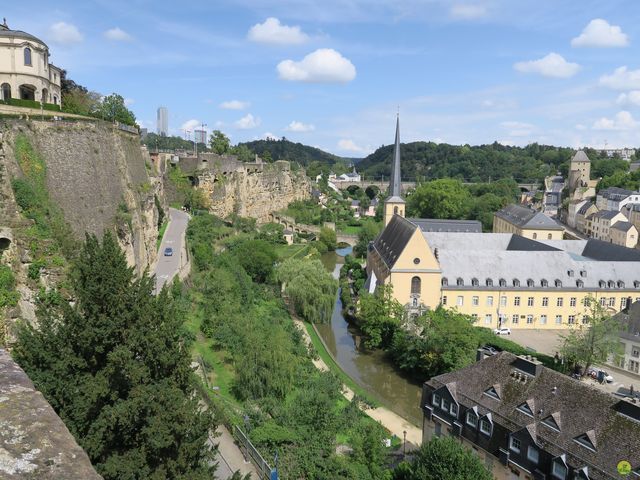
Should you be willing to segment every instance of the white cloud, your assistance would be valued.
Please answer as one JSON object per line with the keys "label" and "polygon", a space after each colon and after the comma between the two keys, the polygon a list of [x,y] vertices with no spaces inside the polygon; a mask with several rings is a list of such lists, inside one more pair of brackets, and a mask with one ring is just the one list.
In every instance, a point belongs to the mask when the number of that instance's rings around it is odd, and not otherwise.
{"label": "white cloud", "polygon": [[587,129],[587,127],[583,124],[576,124],[575,127],[576,130],[583,131]]}
{"label": "white cloud", "polygon": [[472,4],[456,4],[451,7],[450,13],[452,17],[460,19],[474,19],[483,17],[487,14],[487,10],[484,5]]}
{"label": "white cloud", "polygon": [[302,61],[284,60],[278,64],[277,69],[280,79],[291,81],[299,81],[313,83],[345,83],[353,80],[356,76],[356,69],[352,63],[338,52],[332,49],[319,49],[303,57]]}
{"label": "white cloud", "polygon": [[627,47],[629,43],[627,35],[623,32],[619,26],[609,24],[606,20],[600,19],[595,19],[590,21],[579,36],[572,39],[571,44],[574,47]]}
{"label": "white cloud", "polygon": [[624,106],[631,105],[640,106],[640,90],[634,90],[627,93],[622,93],[618,96],[617,100],[617,104]]}
{"label": "white cloud", "polygon": [[629,70],[625,65],[614,70],[613,74],[601,76],[599,81],[601,85],[618,90],[623,90],[640,89],[640,69],[636,70]]}
{"label": "white cloud", "polygon": [[129,106],[135,103],[135,100],[131,98],[125,98],[124,101],[125,106]]}
{"label": "white cloud", "polygon": [[533,125],[528,123],[516,121],[505,121],[500,124],[503,128],[508,129],[508,135],[511,137],[527,137],[533,134],[534,129]]}
{"label": "white cloud", "polygon": [[261,119],[253,116],[251,113],[249,113],[237,121],[233,124],[238,128],[243,130],[255,128],[261,124]]}
{"label": "white cloud", "polygon": [[120,41],[125,42],[132,41],[133,37],[129,34],[123,30],[118,27],[114,27],[104,32],[104,36],[109,40],[114,41]]}
{"label": "white cloud", "polygon": [[568,62],[560,55],[552,52],[542,58],[535,60],[518,62],[514,64],[515,70],[525,73],[534,73],[549,77],[560,78],[568,78],[576,74],[581,69],[580,64]]}
{"label": "white cloud", "polygon": [[341,139],[338,143],[338,148],[342,150],[353,152],[361,153],[365,153],[366,149],[362,147],[357,145],[353,140],[349,139]]}
{"label": "white cloud", "polygon": [[184,122],[180,128],[180,130],[185,130],[192,131],[201,127],[201,121],[196,119],[191,119],[185,122]]}
{"label": "white cloud", "polygon": [[223,109],[232,110],[243,110],[249,107],[250,106],[250,102],[243,101],[237,100],[229,100],[231,101],[226,101],[222,102],[219,106],[219,108]]}
{"label": "white cloud", "polygon": [[309,132],[315,130],[315,126],[311,124],[305,124],[301,122],[297,121],[292,121],[285,129],[286,131],[295,132]]}
{"label": "white cloud", "polygon": [[619,111],[612,120],[605,117],[601,118],[594,123],[592,128],[595,130],[628,130],[633,129],[639,126],[639,124],[628,111]]}
{"label": "white cloud", "polygon": [[64,22],[57,22],[50,27],[50,34],[53,41],[58,44],[69,45],[82,42],[83,40],[83,36],[75,25]]}
{"label": "white cloud", "polygon": [[293,45],[305,43],[310,37],[303,32],[299,26],[289,26],[281,24],[278,18],[268,17],[263,24],[258,23],[250,28],[247,36],[249,40],[259,43],[275,44],[280,45]]}

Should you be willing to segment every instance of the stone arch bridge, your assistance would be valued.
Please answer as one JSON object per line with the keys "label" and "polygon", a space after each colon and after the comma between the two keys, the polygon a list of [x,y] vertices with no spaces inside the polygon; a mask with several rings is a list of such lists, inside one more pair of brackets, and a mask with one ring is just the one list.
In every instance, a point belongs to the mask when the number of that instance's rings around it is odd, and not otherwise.
{"label": "stone arch bridge", "polygon": [[[287,229],[297,233],[310,234],[319,235],[321,227],[316,225],[311,225],[296,223],[294,218],[284,215],[276,213],[271,213],[269,216],[269,222],[278,223],[282,225]],[[340,243],[345,243],[354,247],[358,240],[357,235],[344,234],[337,232],[337,241]]]}
{"label": "stone arch bridge", "polygon": [[[382,191],[385,191],[389,185],[389,180],[383,180],[385,179],[378,180],[372,179],[374,180],[348,181],[336,181],[332,182],[339,190],[345,190],[352,186],[357,186],[363,189],[365,189],[370,186],[374,186],[378,188]],[[540,183],[519,183],[518,186],[522,192],[527,192],[536,193],[540,187]],[[413,181],[404,181],[400,183],[402,192],[415,188],[417,182]],[[473,185],[477,182],[462,182],[466,185]]]}

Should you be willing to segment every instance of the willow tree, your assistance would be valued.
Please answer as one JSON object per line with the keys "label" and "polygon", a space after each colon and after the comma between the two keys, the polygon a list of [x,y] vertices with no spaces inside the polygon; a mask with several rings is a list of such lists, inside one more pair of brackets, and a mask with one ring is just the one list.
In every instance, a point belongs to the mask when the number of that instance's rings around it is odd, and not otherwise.
{"label": "willow tree", "polygon": [[331,319],[337,288],[337,283],[326,270],[320,260],[314,259],[298,259],[290,258],[281,264],[276,271],[277,279],[282,285],[284,295],[290,299],[297,314],[311,323],[328,323]]}

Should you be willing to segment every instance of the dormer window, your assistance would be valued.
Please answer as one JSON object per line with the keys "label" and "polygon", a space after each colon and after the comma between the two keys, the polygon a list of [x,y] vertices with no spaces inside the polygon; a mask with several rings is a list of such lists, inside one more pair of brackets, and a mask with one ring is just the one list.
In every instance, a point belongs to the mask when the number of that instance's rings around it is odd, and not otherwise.
{"label": "dormer window", "polygon": [[638,280],[634,281],[634,288],[640,288],[640,281],[636,281]]}
{"label": "dormer window", "polygon": [[527,279],[527,286],[530,287],[534,287],[534,281],[531,279]]}
{"label": "dormer window", "polygon": [[553,415],[550,415],[542,420],[542,424],[543,424],[548,427],[555,431],[560,432],[560,427]]}
{"label": "dormer window", "polygon": [[548,281],[546,279],[542,279],[541,282],[541,286],[544,287],[548,287]]}
{"label": "dormer window", "polygon": [[552,467],[552,477],[555,479],[564,480],[567,478],[568,468],[566,463],[564,459],[564,454],[559,457],[553,460]]}
{"label": "dormer window", "polygon": [[444,286],[448,286],[448,279],[445,277],[443,277],[441,281],[441,285]]}
{"label": "dormer window", "polygon": [[477,286],[475,287],[479,286],[479,280],[477,278],[473,278],[472,281],[472,286]]}
{"label": "dormer window", "polygon": [[24,65],[27,66],[32,66],[32,52],[30,48],[28,47],[24,49]]}
{"label": "dormer window", "polygon": [[606,288],[606,282],[604,280],[600,280],[599,283],[599,287],[602,288]]}
{"label": "dormer window", "polygon": [[510,438],[510,444],[509,446],[510,450],[514,451],[514,452],[519,454],[521,450],[521,444],[520,440],[512,436]]}
{"label": "dormer window", "polygon": [[506,287],[507,283],[506,280],[501,278],[500,280],[499,278],[499,286],[502,287]]}
{"label": "dormer window", "polygon": [[569,270],[568,269],[567,274],[569,277],[573,277],[574,276],[574,272],[573,270]]}
{"label": "dormer window", "polygon": [[441,397],[437,394],[435,392],[432,396],[432,405],[437,406],[439,406],[441,401]]}
{"label": "dormer window", "polygon": [[484,394],[488,395],[488,396],[498,400],[500,400],[500,396],[495,386],[493,386],[484,391]]}
{"label": "dormer window", "polygon": [[486,281],[486,286],[493,286],[493,282],[491,278],[487,278]]}
{"label": "dormer window", "polygon": [[480,419],[479,428],[480,432],[486,435],[490,436],[492,431],[492,423],[491,414],[489,413],[484,417]]}
{"label": "dormer window", "polygon": [[557,279],[556,279],[554,283],[555,283],[555,287],[557,288],[561,288],[562,287],[562,283],[561,280]]}
{"label": "dormer window", "polygon": [[464,281],[463,279],[459,277],[456,281],[458,287],[459,286],[464,286]]}
{"label": "dormer window", "polygon": [[612,280],[611,279],[608,283],[608,287],[611,288],[615,288],[615,282]]}
{"label": "dormer window", "polygon": [[529,446],[527,452],[527,459],[534,464],[537,465],[539,460],[539,450],[532,446]]}
{"label": "dormer window", "polygon": [[575,442],[588,449],[594,452],[596,451],[596,448],[593,439],[592,441],[593,435],[593,431],[591,431],[574,438]]}
{"label": "dormer window", "polygon": [[449,409],[449,413],[454,416],[457,417],[458,413],[458,406],[457,404],[452,402]]}
{"label": "dormer window", "polygon": [[517,410],[526,415],[532,417],[534,416],[531,408],[527,402],[525,402],[517,407]]}
{"label": "dormer window", "polygon": [[578,279],[577,281],[576,279],[576,286],[579,288],[583,288],[584,286],[584,282],[582,280]]}
{"label": "dormer window", "polygon": [[617,283],[617,287],[620,288],[624,288],[625,286],[625,285],[624,281],[618,281]]}
{"label": "dormer window", "polygon": [[471,427],[476,428],[477,428],[478,424],[478,415],[472,410],[468,410],[466,416],[466,424]]}
{"label": "dormer window", "polygon": [[520,281],[517,279],[513,279],[513,286],[515,287],[519,287],[520,285]]}
{"label": "dormer window", "polygon": [[587,275],[587,274],[586,270],[580,270],[580,276],[582,277],[586,277]]}
{"label": "dormer window", "polygon": [[448,399],[444,398],[442,399],[441,408],[444,410],[449,412],[450,402]]}

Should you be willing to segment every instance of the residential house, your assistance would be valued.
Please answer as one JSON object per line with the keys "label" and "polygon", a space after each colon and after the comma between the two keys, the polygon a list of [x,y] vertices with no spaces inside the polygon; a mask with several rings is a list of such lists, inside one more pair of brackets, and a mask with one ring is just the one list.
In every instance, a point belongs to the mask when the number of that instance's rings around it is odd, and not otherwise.
{"label": "residential house", "polygon": [[424,384],[421,402],[423,413],[423,443],[435,437],[452,436],[476,454],[496,479],[612,480],[622,478],[617,468],[621,461],[630,462],[633,478],[640,477],[640,404],[605,393],[570,377],[545,367],[533,357],[515,355],[508,352],[498,352],[460,370],[433,377]]}
{"label": "residential house", "polygon": [[578,199],[574,199],[569,201],[567,208],[567,215],[566,222],[569,227],[573,228],[577,228],[577,221],[576,217],[578,212],[589,200]]}
{"label": "residential house", "polygon": [[610,229],[615,223],[620,221],[627,222],[628,220],[623,214],[616,210],[601,210],[587,217],[587,231],[589,236],[593,238],[609,242],[610,241]]}
{"label": "residential house", "polygon": [[610,210],[619,211],[626,205],[630,203],[640,203],[640,192],[624,189],[617,187],[611,187],[601,190],[596,197],[596,205],[599,210]]}
{"label": "residential house", "polygon": [[621,211],[636,228],[640,231],[640,203],[635,203],[631,204],[627,204]]}
{"label": "residential house", "polygon": [[374,217],[376,212],[376,210],[379,204],[379,201],[377,197],[374,197],[371,201],[368,208],[364,211],[364,216],[370,217]]}
{"label": "residential house", "polygon": [[563,176],[556,175],[556,176],[545,177],[545,193],[543,199],[543,212],[549,215],[556,215],[561,205],[562,199],[562,194],[565,184]]}
{"label": "residential house", "polygon": [[[611,358],[610,363],[631,373],[637,375],[640,381],[640,301],[636,301],[632,303],[630,301],[628,307],[624,309],[614,317],[620,322],[622,329],[620,335],[620,341],[622,349],[621,355],[616,358]],[[640,383],[634,387],[640,389]]]}
{"label": "residential house", "polygon": [[575,220],[576,224],[575,228],[580,232],[590,236],[590,231],[589,229],[590,223],[587,219],[594,213],[598,212],[598,208],[596,207],[594,202],[587,201],[577,210]]}
{"label": "residential house", "polygon": [[638,244],[638,230],[633,224],[627,221],[617,221],[610,229],[610,241],[615,244],[630,248],[635,248]]}
{"label": "residential house", "polygon": [[512,204],[505,207],[494,214],[493,225],[493,233],[513,233],[527,238],[534,239],[563,240],[564,228],[548,216],[543,213],[523,206]]}

